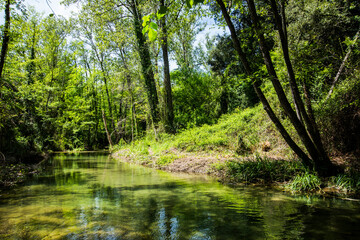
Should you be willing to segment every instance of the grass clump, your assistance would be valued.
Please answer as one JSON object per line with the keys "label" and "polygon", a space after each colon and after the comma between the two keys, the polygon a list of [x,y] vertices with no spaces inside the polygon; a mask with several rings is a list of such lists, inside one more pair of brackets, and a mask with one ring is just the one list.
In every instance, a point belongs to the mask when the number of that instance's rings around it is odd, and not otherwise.
{"label": "grass clump", "polygon": [[171,154],[169,155],[164,155],[159,157],[156,162],[157,165],[163,166],[167,165],[171,163],[179,157]]}
{"label": "grass clump", "polygon": [[343,173],[345,174],[340,174],[331,178],[330,180],[330,184],[332,185],[340,191],[346,193],[360,193],[360,173]]}
{"label": "grass clump", "polygon": [[266,158],[261,158],[257,157],[257,158],[253,160],[237,161],[228,161],[226,165],[226,178],[230,179],[233,182],[258,183],[266,183],[281,182],[290,180],[294,174],[304,171],[304,168],[300,162],[296,161],[274,160]]}
{"label": "grass clump", "polygon": [[314,191],[321,190],[322,181],[321,180],[318,176],[307,171],[303,173],[298,175],[297,175],[287,184],[286,188],[289,190],[296,192],[310,192]]}

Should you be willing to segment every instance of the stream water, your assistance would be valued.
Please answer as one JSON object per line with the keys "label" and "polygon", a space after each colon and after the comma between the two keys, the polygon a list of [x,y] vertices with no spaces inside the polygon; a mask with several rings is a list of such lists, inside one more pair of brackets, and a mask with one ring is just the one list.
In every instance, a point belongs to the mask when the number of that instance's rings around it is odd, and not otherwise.
{"label": "stream water", "polygon": [[305,196],[293,196],[269,189],[254,187],[233,187],[225,186],[206,176],[183,175],[173,174],[116,161],[103,154],[82,154],[76,155],[60,154],[53,157],[48,163],[51,167],[46,173],[31,180],[24,185],[0,193],[0,239],[328,239],[360,239],[360,202]]}

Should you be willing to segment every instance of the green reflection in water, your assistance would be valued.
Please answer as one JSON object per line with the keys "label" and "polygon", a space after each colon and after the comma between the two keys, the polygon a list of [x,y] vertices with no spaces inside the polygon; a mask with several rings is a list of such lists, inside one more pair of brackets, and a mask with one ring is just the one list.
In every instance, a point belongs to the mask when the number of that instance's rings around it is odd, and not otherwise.
{"label": "green reflection in water", "polygon": [[52,167],[48,174],[32,180],[26,185],[1,194],[0,201],[0,239],[360,239],[360,231],[358,227],[360,221],[360,204],[356,202],[349,202],[333,199],[310,198],[305,196],[293,197],[268,189],[251,187],[231,188],[220,184],[215,181],[202,176],[176,175],[128,164],[115,162],[104,155],[81,154],[77,156],[69,155],[58,155],[49,161]]}

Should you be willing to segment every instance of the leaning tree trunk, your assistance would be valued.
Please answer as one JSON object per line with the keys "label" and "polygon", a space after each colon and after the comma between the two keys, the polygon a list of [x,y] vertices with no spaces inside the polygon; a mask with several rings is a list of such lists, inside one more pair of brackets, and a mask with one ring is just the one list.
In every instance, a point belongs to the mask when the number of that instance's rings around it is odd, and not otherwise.
{"label": "leaning tree trunk", "polygon": [[155,79],[153,71],[153,67],[151,61],[149,48],[145,37],[142,33],[142,18],[137,6],[136,0],[133,0],[131,6],[133,12],[133,16],[135,33],[138,45],[138,49],[141,61],[143,77],[144,77],[146,90],[147,92],[147,96],[150,108],[150,111],[153,123],[156,125],[160,121],[158,106],[159,102],[156,87]]}
{"label": "leaning tree trunk", "polygon": [[[257,95],[262,103],[264,108],[272,122],[273,122],[280,133],[286,142],[295,153],[299,156],[305,166],[312,167],[312,161],[307,155],[294,141],[291,137],[275,114],[260,87],[260,83],[258,79],[253,79],[253,86]],[[254,72],[251,68],[246,56],[242,49],[233,24],[225,6],[222,0],[216,0],[220,8],[225,19],[231,34],[232,42],[233,40],[234,47],[239,56],[240,60],[244,67],[245,71],[248,76],[252,77]]]}
{"label": "leaning tree trunk", "polygon": [[[298,92],[294,76],[290,76],[293,72],[288,54],[287,42],[285,40],[282,30],[280,30],[284,56],[287,65],[291,87],[295,98],[295,101],[298,105],[303,117],[307,123],[309,134],[304,126],[291,106],[287,98],[278,78],[268,49],[266,45],[265,40],[258,15],[257,16],[255,5],[253,0],[247,0],[251,19],[252,19],[254,28],[259,40],[260,47],[267,70],[274,88],[278,97],[280,104],[290,120],[301,140],[307,150],[314,165],[315,170],[322,175],[326,175],[334,170],[331,162],[322,147],[320,135],[315,133],[314,127],[306,113],[303,103]],[[281,24],[277,25],[282,29]],[[280,20],[277,16],[277,22]]]}
{"label": "leaning tree trunk", "polygon": [[[174,123],[174,115],[173,106],[172,93],[170,77],[169,61],[168,54],[168,39],[167,35],[166,16],[165,16],[161,19],[162,35],[163,33],[162,40],[162,44],[161,44],[163,56],[164,66],[164,85],[165,119],[164,123],[165,127],[165,131],[168,133],[173,133],[175,132]],[[165,2],[164,0],[160,0],[160,6],[165,7]]]}
{"label": "leaning tree trunk", "polygon": [[301,97],[299,91],[296,81],[295,75],[290,58],[289,51],[287,35],[286,30],[286,23],[284,10],[285,6],[283,2],[282,7],[282,18],[278,11],[276,1],[274,0],[270,0],[271,6],[275,19],[275,23],[277,26],[281,43],[284,58],[287,68],[289,78],[289,82],[292,93],[294,99],[295,105],[300,111],[306,125],[307,130],[319,154],[319,161],[326,166],[330,161],[324,149],[319,131],[313,115],[312,114],[312,109],[311,104],[307,103],[309,114],[305,109],[305,107]]}

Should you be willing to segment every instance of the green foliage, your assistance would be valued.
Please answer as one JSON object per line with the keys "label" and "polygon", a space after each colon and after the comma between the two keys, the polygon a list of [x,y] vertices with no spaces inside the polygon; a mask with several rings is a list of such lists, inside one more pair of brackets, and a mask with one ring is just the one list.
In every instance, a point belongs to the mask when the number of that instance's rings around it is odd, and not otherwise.
{"label": "green foliage", "polygon": [[257,134],[260,129],[256,126],[260,116],[259,112],[260,106],[252,109],[248,109],[232,114],[224,115],[219,119],[217,124],[211,125],[204,125],[200,127],[186,130],[177,135],[176,139],[174,141],[174,146],[177,148],[189,151],[196,151],[221,149],[226,148],[234,151],[239,147],[239,135],[243,136],[243,141],[247,142],[248,146],[254,147],[259,141]]}
{"label": "green foliage", "polygon": [[257,157],[256,159],[239,161],[233,160],[226,162],[226,176],[230,181],[237,182],[254,183],[258,182],[267,183],[282,182],[290,180],[294,175],[305,170],[301,163],[297,161],[274,160],[266,158]]}
{"label": "green foliage", "polygon": [[[140,1],[138,7],[145,16],[142,20],[143,34],[148,32],[150,53],[143,58],[134,44],[136,38],[133,19],[126,8],[132,8],[110,1],[82,1],[83,7],[78,16],[68,20],[52,16],[43,17],[31,8],[26,15],[19,12],[12,20],[10,45],[0,86],[0,151],[25,154],[32,151],[105,148],[108,144],[104,121],[114,143],[120,142],[123,150],[132,141],[130,152],[142,156],[148,155],[150,150],[160,157],[160,164],[167,164],[173,157],[162,159],[161,153],[172,148],[185,151],[220,151],[225,149],[244,157],[261,151],[262,145],[286,155],[289,151],[257,102],[250,77],[244,77],[244,72],[228,35],[216,37],[216,42],[208,41],[207,52],[202,48],[194,46],[197,34],[205,27],[200,20],[205,8],[195,5],[204,1],[185,1],[191,9],[183,8],[184,2],[176,1],[166,6],[159,7],[157,2]],[[324,142],[330,152],[356,153],[360,139],[359,97],[359,46],[353,39],[358,27],[359,4],[355,1],[332,1],[292,1],[286,1],[289,47],[299,87],[308,85],[309,99],[313,104],[316,119],[319,123]],[[155,41],[162,33],[157,21],[166,15],[169,50],[179,67],[171,73],[176,128],[180,134],[172,136],[158,132],[156,138],[149,129],[153,129],[148,103],[144,89],[144,80],[148,80],[141,72],[154,71],[156,84],[151,91],[160,95],[160,107],[166,105],[161,82],[161,66],[151,64],[160,62],[161,40]],[[240,43],[249,61],[255,77],[262,80],[261,87],[290,135],[299,142],[287,117],[277,102],[277,96],[270,85],[247,9],[247,5],[235,2],[227,6],[240,39]],[[280,44],[270,16],[268,3],[259,1],[257,6],[276,70],[286,92],[290,98],[287,73]],[[327,101],[323,101],[349,47],[354,44],[353,50],[333,94]],[[217,10],[212,4],[211,10],[218,26],[223,23]],[[151,63],[142,70],[141,60]],[[304,89],[300,88],[301,94],[305,95]],[[232,113],[220,116],[226,112]]]}
{"label": "green foliage", "polygon": [[336,188],[342,192],[347,193],[359,193],[360,189],[360,173],[351,172],[351,173],[340,174],[336,176],[331,177],[330,182],[330,184],[335,186]]}
{"label": "green foliage", "polygon": [[226,155],[229,157],[246,156],[250,156],[254,154],[264,154],[263,146],[266,142],[268,149],[266,151],[284,156],[289,155],[289,149],[283,147],[283,142],[273,129],[274,127],[265,116],[260,106],[255,107],[239,111],[232,114],[223,115],[219,120],[217,124],[209,125],[206,124],[200,127],[195,127],[184,130],[175,135],[171,135],[163,133],[157,133],[156,139],[152,131],[147,132],[145,137],[130,144],[122,144],[115,147],[115,149],[125,156],[137,160],[149,161],[149,155],[158,158],[169,155],[172,160],[175,153],[182,154],[188,152],[208,153]]}
{"label": "green foliage", "polygon": [[178,156],[171,154],[169,155],[163,155],[158,158],[156,162],[157,165],[167,165],[171,163],[178,158]]}
{"label": "green foliage", "polygon": [[286,188],[292,191],[301,192],[303,192],[316,191],[321,190],[321,186],[322,182],[320,178],[316,175],[307,171],[306,172],[299,175],[297,175],[287,184]]}
{"label": "green foliage", "polygon": [[217,98],[218,94],[216,82],[213,81],[209,75],[203,73],[192,71],[183,71],[180,70],[171,72],[171,78],[175,85],[173,89],[174,112],[175,116],[175,124],[180,128],[187,128],[195,126],[199,126],[205,124],[210,124],[215,122],[217,115],[216,111],[213,110],[217,108]]}
{"label": "green foliage", "polygon": [[355,153],[359,148],[360,134],[356,134],[360,132],[360,118],[359,114],[360,110],[360,102],[359,98],[360,94],[360,73],[357,72],[342,82],[338,84],[330,98],[320,103],[315,108],[316,112],[319,116],[319,124],[323,132],[323,137],[325,144],[330,151],[341,153]]}
{"label": "green foliage", "polygon": [[[347,49],[348,38],[353,38],[358,30],[359,22],[355,18],[353,12],[348,10],[343,5],[342,1],[332,1],[334,2],[315,0],[311,0],[306,3],[295,1],[289,1],[287,8],[287,19],[289,23],[288,30],[289,46],[293,59],[293,65],[300,83],[305,82],[308,84],[309,92],[314,99],[319,100],[327,93],[329,86],[336,74],[346,53]],[[359,55],[355,54],[347,64],[347,74],[351,74],[352,71],[357,68],[358,61]],[[279,67],[283,69],[283,62]],[[358,7],[354,12],[359,11]],[[284,75],[285,80],[287,75]]]}

